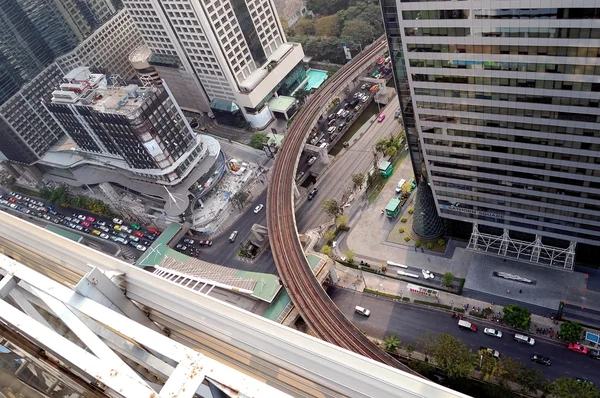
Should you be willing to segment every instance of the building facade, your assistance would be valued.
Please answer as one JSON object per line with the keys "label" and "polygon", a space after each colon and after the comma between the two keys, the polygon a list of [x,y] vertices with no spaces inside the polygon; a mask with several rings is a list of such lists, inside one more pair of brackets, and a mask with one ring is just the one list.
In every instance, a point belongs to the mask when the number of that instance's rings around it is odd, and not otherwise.
{"label": "building facade", "polygon": [[[266,102],[277,93],[283,82],[302,66],[301,61],[304,55],[300,44],[287,43],[272,0],[213,0],[198,2],[187,0],[126,0],[124,3],[153,54],[148,60],[150,64],[156,65],[160,75],[171,86],[193,83],[193,90],[202,92],[209,102],[216,101],[211,107],[221,111],[225,108],[239,110],[250,125],[259,128],[266,126],[273,118]],[[173,69],[172,73],[163,74],[159,67]],[[232,106],[222,106],[223,101],[231,102]]]}
{"label": "building facade", "polygon": [[575,244],[600,246],[600,57],[598,20],[600,9],[594,0],[581,0],[569,3],[568,8],[560,1],[547,2],[544,9],[527,1],[509,3],[470,1],[397,1],[382,0],[382,9],[405,119],[408,140],[415,173],[431,189],[437,214],[447,220],[452,228],[473,231],[470,245],[479,251],[481,242],[499,236],[498,254],[507,256],[513,241],[524,247],[526,241],[533,244],[525,256],[534,261],[543,245],[552,246],[565,257],[572,257]]}

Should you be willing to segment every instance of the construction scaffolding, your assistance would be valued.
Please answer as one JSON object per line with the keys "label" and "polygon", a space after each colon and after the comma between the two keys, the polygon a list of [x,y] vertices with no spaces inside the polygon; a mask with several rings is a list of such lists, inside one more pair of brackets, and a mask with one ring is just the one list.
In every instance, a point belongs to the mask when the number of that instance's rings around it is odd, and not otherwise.
{"label": "construction scaffolding", "polygon": [[509,236],[509,230],[505,228],[502,235],[494,235],[482,233],[478,230],[478,225],[474,223],[472,232],[467,249],[471,251],[482,252],[508,258],[511,258],[536,264],[554,267],[572,271],[574,264],[576,242],[571,242],[567,248],[563,248],[546,245],[542,243],[542,237],[537,234],[534,241],[530,242],[514,239]]}

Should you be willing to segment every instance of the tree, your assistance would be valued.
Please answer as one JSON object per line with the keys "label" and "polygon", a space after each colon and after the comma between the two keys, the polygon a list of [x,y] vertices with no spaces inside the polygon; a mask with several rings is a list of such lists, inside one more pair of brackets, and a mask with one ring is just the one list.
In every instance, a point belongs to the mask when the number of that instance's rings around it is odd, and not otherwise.
{"label": "tree", "polygon": [[44,186],[44,187],[41,188],[38,193],[39,195],[42,199],[49,200],[52,194],[52,191],[48,188]]}
{"label": "tree", "polygon": [[335,239],[336,233],[334,229],[330,229],[324,233],[324,236],[327,241],[332,241]]}
{"label": "tree", "polygon": [[314,21],[315,36],[339,36],[341,31],[339,21],[337,15],[333,15],[320,17]]}
{"label": "tree", "polygon": [[381,15],[381,9],[378,4],[362,2],[356,2],[358,3],[344,10],[339,10],[336,14],[341,24],[345,24],[345,22],[356,19],[360,19],[366,22],[373,27],[375,33],[375,37],[377,37],[383,33],[383,25]]}
{"label": "tree", "polygon": [[406,349],[407,355],[409,359],[411,358],[412,354],[415,350],[415,348],[414,344],[408,344],[406,347]]}
{"label": "tree", "polygon": [[256,133],[252,135],[249,145],[254,148],[257,149],[263,149],[263,143],[264,145],[267,141],[267,135],[263,133]]}
{"label": "tree", "polygon": [[336,223],[339,229],[344,229],[348,228],[347,216],[341,215],[336,218]]}
{"label": "tree", "polygon": [[397,350],[401,345],[401,342],[396,335],[397,334],[393,334],[384,338],[385,346],[385,351],[389,353],[390,354],[396,354]]}
{"label": "tree", "polygon": [[435,348],[435,344],[433,335],[427,330],[418,341],[417,345],[420,351],[425,357],[425,362],[429,362],[429,356],[433,355],[434,350]]}
{"label": "tree", "polygon": [[527,393],[533,393],[542,388],[543,384],[542,378],[543,372],[536,368],[529,368],[522,365],[520,369],[512,378],[512,380],[521,386],[521,391]]}
{"label": "tree", "polygon": [[600,395],[594,386],[588,382],[581,382],[572,378],[564,377],[560,377],[549,384],[549,391],[554,398],[569,398],[573,397],[582,398],[598,398]]}
{"label": "tree", "polygon": [[451,287],[452,286],[454,281],[454,277],[453,273],[449,272],[447,272],[443,274],[442,279],[442,284],[447,287]]}
{"label": "tree", "polygon": [[326,214],[330,216],[331,217],[336,217],[340,212],[340,207],[336,199],[330,198],[331,199],[324,200],[322,203],[322,207]]}
{"label": "tree", "polygon": [[435,340],[433,353],[433,357],[437,366],[441,368],[449,378],[467,377],[474,368],[476,358],[472,351],[461,341],[452,335],[446,334],[440,334]]}
{"label": "tree", "polygon": [[363,45],[371,43],[376,36],[374,28],[367,22],[363,20],[359,19],[353,19],[345,23],[341,33],[341,37],[347,37],[355,41],[355,42],[363,44]]}
{"label": "tree", "polygon": [[237,192],[230,198],[231,202],[239,208],[243,208],[246,203],[248,202],[249,198],[250,195],[245,191],[241,190]]}
{"label": "tree", "polygon": [[507,307],[503,307],[503,321],[510,326],[520,329],[526,330],[530,328],[531,318],[531,312],[528,310],[515,304],[512,304]]}
{"label": "tree", "polygon": [[313,12],[318,15],[329,15],[334,14],[340,10],[348,8],[348,0],[307,0],[307,8]]}
{"label": "tree", "polygon": [[353,250],[349,249],[343,251],[344,256],[345,254],[346,260],[350,263],[352,263],[354,260],[354,256],[355,254]]}
{"label": "tree", "polygon": [[583,328],[579,322],[566,321],[561,324],[560,329],[558,333],[558,337],[563,340],[567,342],[578,342],[580,339],[583,332]]}
{"label": "tree", "polygon": [[314,22],[312,19],[306,18],[302,18],[294,24],[293,29],[295,35],[313,35],[314,33]]}
{"label": "tree", "polygon": [[362,187],[365,182],[365,175],[362,173],[355,173],[357,174],[352,174],[352,178],[353,188],[354,190],[358,190],[362,188]]}
{"label": "tree", "polygon": [[325,255],[330,256],[332,255],[332,250],[331,246],[327,245],[324,245],[321,250]]}
{"label": "tree", "polygon": [[484,381],[488,381],[492,377],[496,377],[500,378],[506,372],[503,366],[503,362],[500,361],[494,357],[489,351],[485,350],[479,350],[478,354],[480,357],[480,365],[481,377]]}
{"label": "tree", "polygon": [[299,105],[303,105],[305,102],[310,92],[303,89],[298,89],[294,95],[294,98],[298,101]]}

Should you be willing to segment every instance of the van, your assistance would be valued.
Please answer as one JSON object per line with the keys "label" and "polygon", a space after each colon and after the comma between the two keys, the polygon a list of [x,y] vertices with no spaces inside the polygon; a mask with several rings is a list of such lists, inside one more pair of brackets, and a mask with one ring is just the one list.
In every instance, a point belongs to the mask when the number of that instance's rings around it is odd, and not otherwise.
{"label": "van", "polygon": [[238,231],[233,231],[229,237],[230,244],[231,243],[233,243],[235,241],[238,234]]}
{"label": "van", "polygon": [[458,326],[463,329],[467,329],[472,331],[475,332],[477,331],[477,326],[465,320],[459,320],[458,322]]}
{"label": "van", "polygon": [[396,188],[396,193],[398,193],[402,192],[402,188],[406,181],[405,179],[401,179],[398,183],[397,187]]}
{"label": "van", "polygon": [[365,308],[360,306],[356,306],[354,310],[355,310],[355,312],[361,315],[368,317],[370,316],[370,310],[369,310]]}
{"label": "van", "polygon": [[345,110],[343,108],[339,110],[338,111],[336,115],[338,116],[336,117],[341,117],[343,114]]}
{"label": "van", "polygon": [[522,343],[527,344],[532,346],[535,344],[535,340],[533,338],[526,335],[520,334],[515,334],[514,336],[514,340],[520,343]]}

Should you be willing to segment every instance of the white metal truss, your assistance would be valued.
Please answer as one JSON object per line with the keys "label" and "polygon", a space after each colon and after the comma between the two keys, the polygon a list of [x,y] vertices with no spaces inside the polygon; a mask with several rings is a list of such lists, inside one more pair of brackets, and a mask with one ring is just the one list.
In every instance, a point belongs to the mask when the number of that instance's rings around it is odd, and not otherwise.
{"label": "white metal truss", "polygon": [[[101,295],[93,300],[77,292],[87,287],[78,285],[75,290],[65,286],[5,256],[0,254],[0,298],[4,299],[16,292],[15,298],[17,303],[25,297],[35,296],[37,306],[49,311],[75,334],[84,347],[69,340],[49,326],[53,322],[39,322],[35,317],[0,299],[0,320],[8,326],[60,361],[65,367],[71,369],[85,379],[92,380],[106,387],[107,396],[142,397],[194,397],[203,383],[225,395],[239,397],[283,397],[288,395],[177,342],[151,328],[142,325],[124,314],[136,310],[112,302],[112,308],[103,305]],[[137,369],[132,369],[122,357],[130,361],[140,358],[146,359],[138,362],[151,377],[147,378]],[[87,285],[100,285],[98,271],[93,269],[96,274],[94,280],[84,277],[80,284]],[[108,345],[119,345],[119,350],[114,350]],[[38,312],[32,305],[29,311]],[[112,296],[114,292],[101,291]],[[130,303],[120,291],[124,300]],[[165,383],[156,383],[161,379]]]}
{"label": "white metal truss", "polygon": [[534,241],[530,242],[514,239],[509,236],[509,230],[505,228],[502,235],[494,235],[482,233],[478,230],[478,225],[474,222],[472,233],[467,248],[468,250],[488,253],[497,255],[503,257],[514,258],[523,261],[560,268],[567,270],[573,270],[575,255],[575,250],[576,242],[571,242],[567,248],[562,248],[550,246],[543,244],[541,235],[537,235]]}

